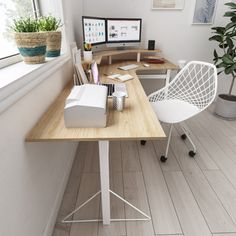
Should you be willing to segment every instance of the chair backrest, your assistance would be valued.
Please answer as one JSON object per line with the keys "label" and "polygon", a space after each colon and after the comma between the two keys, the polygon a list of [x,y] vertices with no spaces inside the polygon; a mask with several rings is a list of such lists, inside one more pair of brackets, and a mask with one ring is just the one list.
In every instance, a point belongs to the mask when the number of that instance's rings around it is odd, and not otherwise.
{"label": "chair backrest", "polygon": [[213,102],[216,95],[217,89],[217,72],[216,67],[212,64],[204,62],[196,61],[192,61],[187,64],[176,76],[167,86],[160,90],[149,95],[149,101],[153,102],[170,99],[176,99],[185,101],[196,106],[201,110],[203,110],[209,106]]}

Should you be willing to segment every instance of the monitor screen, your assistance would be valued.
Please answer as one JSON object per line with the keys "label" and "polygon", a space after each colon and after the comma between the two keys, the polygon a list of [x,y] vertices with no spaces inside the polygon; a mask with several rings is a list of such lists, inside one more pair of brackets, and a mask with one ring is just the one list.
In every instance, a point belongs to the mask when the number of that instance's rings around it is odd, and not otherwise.
{"label": "monitor screen", "polygon": [[94,17],[89,17],[83,16],[82,18],[84,42],[89,43],[91,43],[92,45],[103,44],[101,43],[106,43],[106,21],[104,18]]}
{"label": "monitor screen", "polygon": [[142,20],[140,19],[135,19],[129,18],[131,19],[119,18],[113,19],[107,19],[107,41],[108,43],[127,42],[141,42],[141,30]]}

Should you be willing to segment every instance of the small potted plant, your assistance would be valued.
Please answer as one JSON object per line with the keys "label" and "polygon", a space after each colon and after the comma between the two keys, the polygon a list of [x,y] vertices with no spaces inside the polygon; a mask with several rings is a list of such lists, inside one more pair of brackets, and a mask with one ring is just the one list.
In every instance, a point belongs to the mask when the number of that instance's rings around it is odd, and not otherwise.
{"label": "small potted plant", "polygon": [[46,56],[49,57],[55,57],[60,56],[61,48],[61,40],[62,36],[61,31],[58,31],[58,28],[62,26],[61,21],[62,20],[55,18],[57,17],[49,16],[44,16],[39,18],[38,23],[39,31],[46,32],[47,32],[47,41]]}
{"label": "small potted plant", "polygon": [[92,55],[92,45],[89,43],[84,42],[84,51],[83,53],[84,57],[84,61],[87,62],[91,62],[93,58]]}
{"label": "small potted plant", "polygon": [[15,41],[20,53],[23,58],[24,62],[28,64],[33,64],[42,63],[45,61],[46,45],[46,40],[47,36],[45,33],[39,32],[38,28],[38,24],[36,19],[29,17],[25,17],[27,18],[14,19],[11,28],[14,32],[14,37]]}
{"label": "small potted plant", "polygon": [[217,42],[220,50],[218,52],[214,49],[214,62],[216,65],[216,67],[220,69],[219,74],[223,72],[227,75],[231,75],[231,83],[228,94],[219,94],[217,100],[215,109],[215,113],[220,116],[227,119],[236,119],[236,96],[232,94],[232,92],[236,76],[236,47],[235,43],[236,37],[236,4],[232,2],[224,4],[229,6],[231,11],[226,12],[223,17],[230,17],[230,22],[226,26],[222,27],[214,27],[212,28],[214,35],[209,40]]}

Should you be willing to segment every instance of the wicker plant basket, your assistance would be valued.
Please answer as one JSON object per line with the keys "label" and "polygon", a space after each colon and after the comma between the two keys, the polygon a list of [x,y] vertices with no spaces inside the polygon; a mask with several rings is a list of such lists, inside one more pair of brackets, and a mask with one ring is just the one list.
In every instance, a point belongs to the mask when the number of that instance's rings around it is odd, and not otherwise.
{"label": "wicker plant basket", "polygon": [[46,56],[49,57],[55,57],[60,56],[61,46],[61,40],[62,36],[60,31],[48,31],[47,34],[47,43]]}
{"label": "wicker plant basket", "polygon": [[47,35],[45,32],[41,32],[21,33],[15,32],[14,35],[15,41],[20,53],[23,58],[23,59],[26,64],[35,64],[42,63],[45,61],[46,47],[46,43]]}

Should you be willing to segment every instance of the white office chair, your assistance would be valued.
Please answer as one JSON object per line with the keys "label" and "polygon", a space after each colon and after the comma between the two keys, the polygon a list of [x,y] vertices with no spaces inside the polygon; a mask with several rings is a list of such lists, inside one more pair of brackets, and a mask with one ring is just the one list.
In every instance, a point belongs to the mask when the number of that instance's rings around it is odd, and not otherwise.
{"label": "white office chair", "polygon": [[[173,125],[173,124],[182,122],[196,115],[207,108],[213,101],[216,95],[217,89],[217,71],[215,66],[211,64],[203,62],[193,61],[187,64],[176,76],[167,86],[149,95],[149,100],[159,120],[162,122],[171,124],[170,127],[165,155],[161,156],[160,160],[163,162],[167,161],[169,147]],[[187,130],[185,126],[181,125],[183,132],[181,136],[182,140],[188,138],[194,149],[189,152],[189,156],[194,157],[196,153],[196,148],[193,142],[190,137],[190,134]]]}

